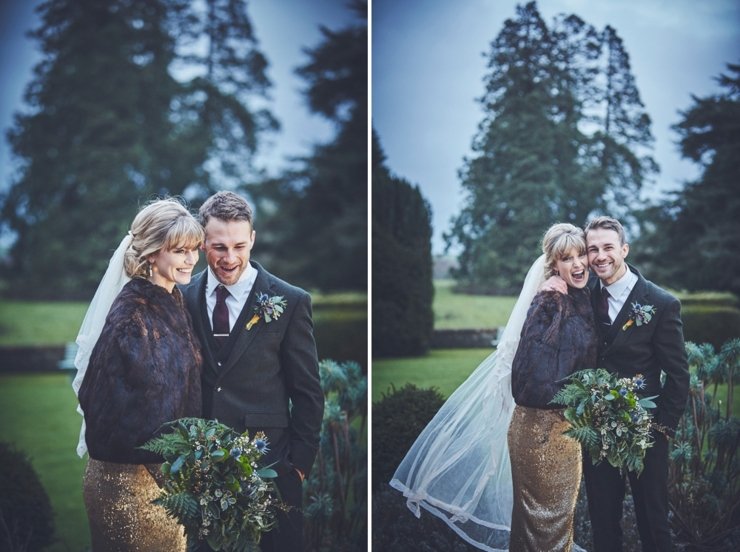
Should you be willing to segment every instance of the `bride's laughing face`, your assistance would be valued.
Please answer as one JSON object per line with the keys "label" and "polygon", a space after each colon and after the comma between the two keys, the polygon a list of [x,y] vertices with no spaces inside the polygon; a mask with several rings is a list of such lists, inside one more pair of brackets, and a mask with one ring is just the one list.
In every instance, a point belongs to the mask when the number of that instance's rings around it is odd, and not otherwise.
{"label": "bride's laughing face", "polygon": [[568,286],[579,289],[585,287],[588,281],[588,261],[586,251],[579,251],[575,248],[572,248],[557,260],[554,267],[556,271]]}

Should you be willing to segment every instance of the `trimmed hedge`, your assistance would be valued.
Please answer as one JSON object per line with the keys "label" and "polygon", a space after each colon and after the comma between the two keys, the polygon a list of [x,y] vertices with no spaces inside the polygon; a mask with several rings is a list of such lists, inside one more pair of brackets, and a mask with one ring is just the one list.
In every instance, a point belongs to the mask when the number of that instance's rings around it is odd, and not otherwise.
{"label": "trimmed hedge", "polygon": [[26,455],[14,449],[9,444],[0,442],[0,514],[0,550],[11,552],[32,551],[39,550],[53,542],[54,538],[53,512],[49,498],[30,462]]}
{"label": "trimmed hedge", "polygon": [[727,341],[734,338],[740,337],[740,309],[726,306],[718,306],[702,304],[688,304],[684,303],[682,309],[683,330],[685,341],[690,341],[696,343],[710,343],[718,350]]}
{"label": "trimmed hedge", "polygon": [[444,403],[444,398],[437,388],[421,389],[409,383],[397,390],[392,385],[388,393],[383,393],[381,400],[373,404],[372,431],[373,440],[372,481],[373,491],[386,487],[400,462],[417,437]]}

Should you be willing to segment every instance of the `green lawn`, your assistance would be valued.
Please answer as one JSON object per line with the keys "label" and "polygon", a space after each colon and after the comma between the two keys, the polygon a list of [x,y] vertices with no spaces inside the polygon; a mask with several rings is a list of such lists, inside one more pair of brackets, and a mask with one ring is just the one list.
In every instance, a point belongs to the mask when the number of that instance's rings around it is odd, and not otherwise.
{"label": "green lawn", "polygon": [[[381,359],[372,360],[372,403],[381,399],[383,393],[388,393],[391,385],[398,389],[409,383],[421,388],[436,387],[444,397],[448,397],[472,372],[487,355],[491,353],[493,349],[440,349],[430,351],[429,355],[422,357]],[[725,401],[727,394],[727,384],[720,384],[713,402],[720,400]],[[733,415],[740,413],[740,393],[734,392],[733,397]],[[713,384],[706,391],[713,392]]]}
{"label": "green lawn", "polygon": [[434,280],[435,293],[433,307],[435,318],[435,329],[461,329],[494,328],[506,325],[510,313],[516,301],[516,297],[474,295],[458,294],[453,292],[454,280]]}
{"label": "green lawn", "polygon": [[[0,346],[36,346],[61,345],[75,340],[89,303],[84,302],[51,302],[3,300],[0,304]],[[347,292],[346,293],[312,294],[315,320],[320,322],[329,319],[342,320],[352,323],[367,318],[367,294]]]}
{"label": "green lawn", "polygon": [[0,375],[0,419],[4,420],[0,428],[0,440],[12,443],[31,458],[32,463],[43,485],[50,497],[55,516],[55,525],[58,542],[46,550],[53,552],[79,552],[89,549],[88,524],[82,500],[82,479],[85,463],[75,452],[82,418],[75,412],[77,401],[71,388],[69,378],[63,374],[42,375]]}
{"label": "green lawn", "polygon": [[373,360],[372,371],[372,401],[375,402],[381,399],[382,393],[387,393],[392,383],[397,389],[409,382],[419,387],[437,387],[445,397],[454,391],[493,350],[484,347],[483,349],[440,349],[430,351],[429,356],[412,358]]}
{"label": "green lawn", "polygon": [[84,302],[43,302],[3,300],[0,304],[0,346],[36,346],[59,345],[75,339],[87,309],[88,304]]}

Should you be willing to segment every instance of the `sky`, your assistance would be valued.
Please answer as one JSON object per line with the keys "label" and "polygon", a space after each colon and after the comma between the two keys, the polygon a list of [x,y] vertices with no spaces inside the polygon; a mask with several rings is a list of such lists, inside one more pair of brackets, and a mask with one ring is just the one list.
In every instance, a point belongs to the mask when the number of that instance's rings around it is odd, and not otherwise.
{"label": "sky", "polygon": [[[372,4],[372,121],[380,139],[391,172],[417,185],[433,207],[433,251],[437,254],[444,252],[443,232],[450,230],[450,219],[459,212],[464,202],[457,172],[462,166],[464,157],[472,155],[471,143],[483,114],[476,100],[483,95],[487,55],[505,20],[516,16],[516,2],[512,0],[374,0]],[[542,0],[537,3],[541,15],[548,25],[558,13],[574,13],[600,30],[609,23],[623,39],[642,100],[652,120],[656,147],[653,153],[662,171],[645,197],[656,198],[666,191],[680,189],[683,183],[698,176],[697,166],[680,158],[675,135],[669,128],[680,120],[679,111],[688,109],[692,104],[691,95],[704,96],[720,91],[714,78],[726,69],[726,63],[740,63],[740,0],[712,0],[704,3],[693,0]]]}
{"label": "sky", "polygon": [[[347,0],[252,0],[248,5],[248,11],[263,53],[270,63],[267,73],[273,84],[270,108],[281,124],[281,132],[271,136],[255,161],[270,174],[277,174],[287,163],[286,158],[309,154],[313,144],[331,139],[334,131],[333,126],[321,117],[311,114],[303,98],[304,81],[293,72],[295,68],[307,62],[308,58],[302,50],[316,47],[322,39],[319,24],[336,31],[355,21],[356,15],[346,7]],[[41,0],[0,0],[0,144],[0,191],[6,190],[12,176],[12,160],[6,134],[13,122],[13,113],[23,108],[23,93],[32,76],[32,68],[41,59],[36,43],[25,36],[27,30],[37,27],[39,20],[33,10]]]}

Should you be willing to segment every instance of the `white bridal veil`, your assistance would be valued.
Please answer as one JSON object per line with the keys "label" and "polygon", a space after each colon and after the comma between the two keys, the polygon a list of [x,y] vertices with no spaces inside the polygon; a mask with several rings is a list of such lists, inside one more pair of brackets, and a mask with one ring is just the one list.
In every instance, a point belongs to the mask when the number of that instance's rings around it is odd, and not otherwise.
{"label": "white bridal veil", "polygon": [[507,439],[507,432],[515,404],[511,392],[511,368],[529,306],[544,280],[545,255],[537,259],[528,272],[521,292],[501,337],[497,350],[487,357],[460,387],[454,392],[416,440],[397,469],[390,484],[405,495],[409,509],[419,518],[421,507],[442,519],[466,541],[481,549],[496,552],[507,550],[512,508],[512,485]]}
{"label": "white bridal veil", "polygon": [[[132,236],[130,231],[123,239],[111,258],[107,269],[88,308],[76,340],[78,348],[75,358],[75,364],[77,372],[72,384],[73,390],[77,396],[88,365],[91,353],[100,335],[110,308],[116,297],[123,287],[131,279],[126,275],[123,262],[125,253],[132,241]],[[87,450],[85,439],[85,423],[83,418],[77,449],[78,456],[83,457]],[[77,410],[80,414],[84,415],[79,404]]]}

